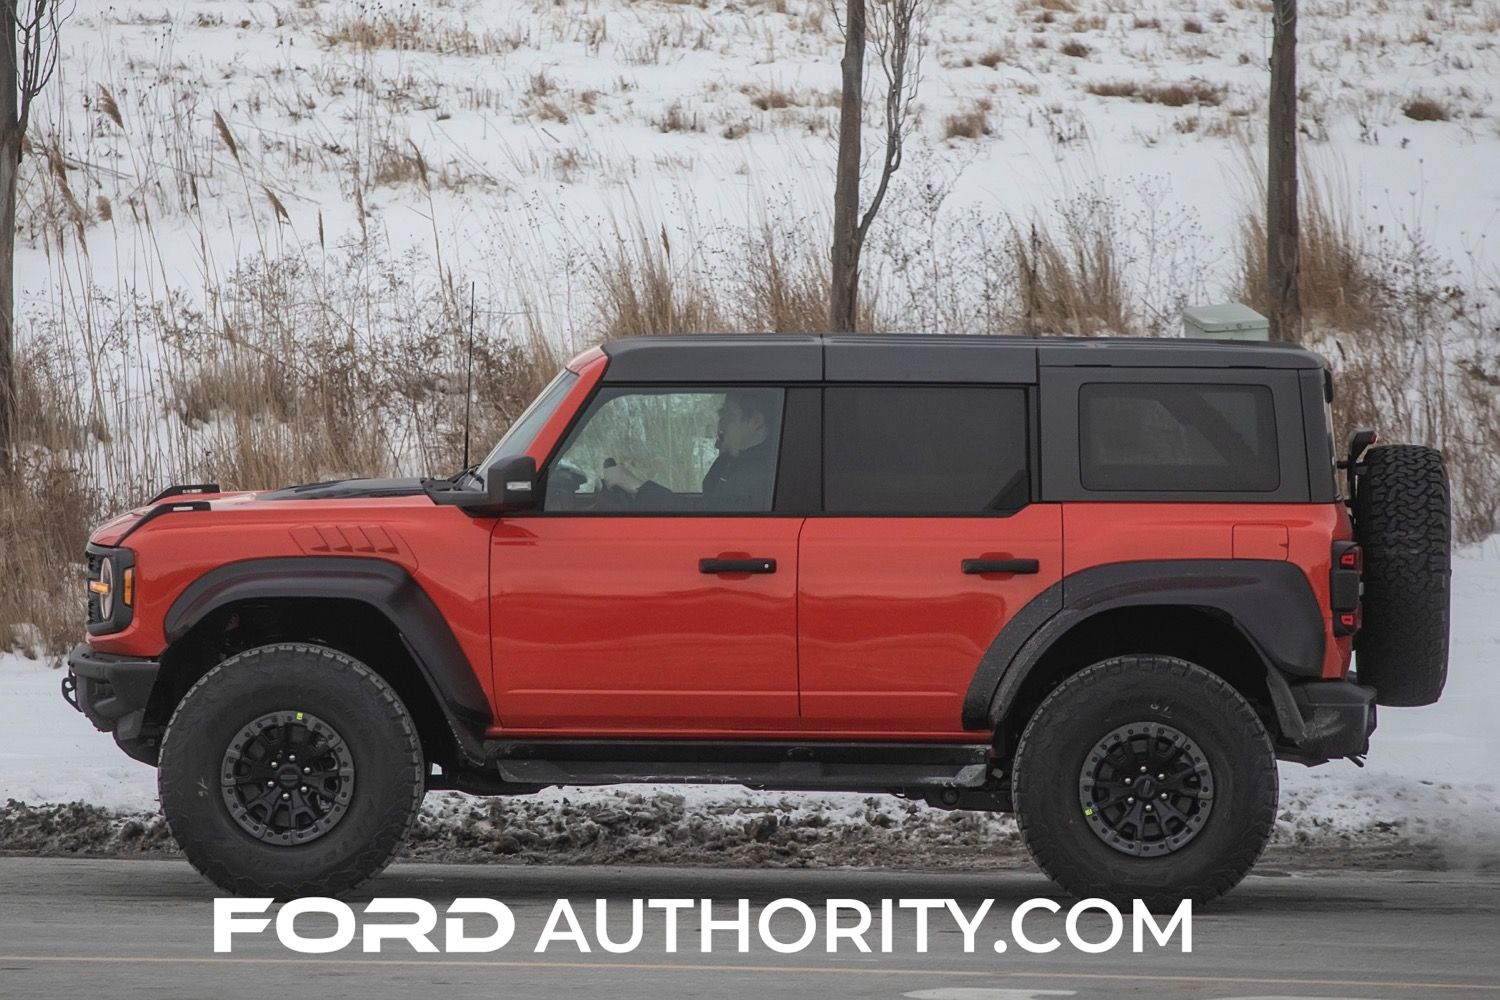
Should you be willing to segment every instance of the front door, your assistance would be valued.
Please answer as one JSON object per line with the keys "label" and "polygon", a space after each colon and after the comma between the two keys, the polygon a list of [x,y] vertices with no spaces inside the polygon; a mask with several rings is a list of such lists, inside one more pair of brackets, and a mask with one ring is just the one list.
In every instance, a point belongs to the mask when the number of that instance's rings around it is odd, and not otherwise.
{"label": "front door", "polygon": [[829,386],[824,399],[824,516],[808,520],[802,534],[799,595],[801,714],[809,728],[885,733],[891,738],[959,733],[962,698],[986,649],[1015,611],[1061,577],[1061,507],[1031,503],[1027,390],[1019,386]]}
{"label": "front door", "polygon": [[797,718],[796,591],[800,518],[774,512],[784,393],[780,388],[681,388],[611,386],[598,392],[544,470],[544,502],[539,513],[506,518],[494,529],[491,546],[491,629],[500,723],[505,730],[541,730],[575,735],[680,732],[686,734],[787,729]]}

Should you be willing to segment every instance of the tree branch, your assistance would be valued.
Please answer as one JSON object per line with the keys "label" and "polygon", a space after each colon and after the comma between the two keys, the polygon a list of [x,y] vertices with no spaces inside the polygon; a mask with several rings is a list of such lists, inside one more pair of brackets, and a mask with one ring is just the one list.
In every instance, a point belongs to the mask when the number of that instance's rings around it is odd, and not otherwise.
{"label": "tree branch", "polygon": [[928,0],[875,0],[870,20],[872,44],[876,50],[886,83],[886,98],[884,111],[885,145],[882,167],[876,190],[855,231],[856,246],[861,246],[883,203],[891,178],[901,167],[905,139],[910,131],[910,112],[920,84],[922,28]]}
{"label": "tree branch", "polygon": [[4,5],[4,18],[10,22],[16,48],[5,53],[6,84],[13,84],[19,101],[14,122],[21,134],[26,133],[33,101],[40,94],[56,71],[59,57],[58,32],[60,19],[56,0],[0,0]]}

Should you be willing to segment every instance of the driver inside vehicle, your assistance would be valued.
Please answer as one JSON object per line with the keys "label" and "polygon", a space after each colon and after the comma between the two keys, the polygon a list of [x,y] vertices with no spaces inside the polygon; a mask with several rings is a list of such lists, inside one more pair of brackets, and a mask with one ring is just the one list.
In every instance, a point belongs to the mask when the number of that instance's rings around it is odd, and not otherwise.
{"label": "driver inside vehicle", "polygon": [[780,392],[748,389],[727,392],[719,411],[716,441],[718,453],[703,478],[700,494],[677,493],[658,483],[642,477],[624,465],[607,460],[601,472],[601,483],[607,488],[617,488],[634,497],[637,506],[655,510],[768,511],[772,505],[777,449],[771,430],[779,423]]}

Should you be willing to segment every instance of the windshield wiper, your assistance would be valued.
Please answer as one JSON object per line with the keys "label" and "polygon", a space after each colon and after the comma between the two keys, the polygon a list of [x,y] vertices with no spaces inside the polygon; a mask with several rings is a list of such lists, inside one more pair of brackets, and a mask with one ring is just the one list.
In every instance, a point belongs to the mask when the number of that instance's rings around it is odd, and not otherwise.
{"label": "windshield wiper", "polygon": [[479,464],[474,464],[458,471],[450,477],[442,478],[430,478],[422,480],[423,489],[430,494],[435,491],[444,492],[468,489],[467,479],[471,478],[482,486],[483,480],[478,474]]}

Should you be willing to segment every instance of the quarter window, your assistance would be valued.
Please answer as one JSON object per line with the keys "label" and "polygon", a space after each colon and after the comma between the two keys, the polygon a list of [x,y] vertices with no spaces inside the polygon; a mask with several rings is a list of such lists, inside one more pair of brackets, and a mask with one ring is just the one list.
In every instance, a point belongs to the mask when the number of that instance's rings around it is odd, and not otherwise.
{"label": "quarter window", "polygon": [[1280,486],[1280,477],[1273,395],[1268,386],[1134,383],[1093,383],[1079,388],[1081,479],[1084,489],[1102,491],[1272,492]]}
{"label": "quarter window", "polygon": [[830,513],[859,513],[971,515],[1019,508],[1029,500],[1025,390],[1017,388],[969,386],[929,387],[907,386],[829,387],[825,393],[824,450],[824,508]]}

